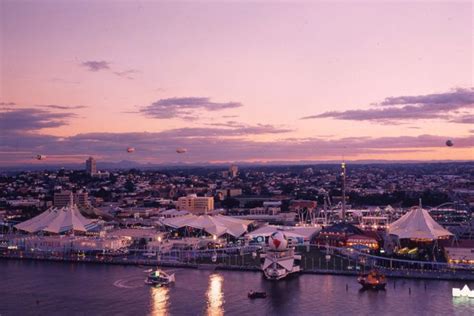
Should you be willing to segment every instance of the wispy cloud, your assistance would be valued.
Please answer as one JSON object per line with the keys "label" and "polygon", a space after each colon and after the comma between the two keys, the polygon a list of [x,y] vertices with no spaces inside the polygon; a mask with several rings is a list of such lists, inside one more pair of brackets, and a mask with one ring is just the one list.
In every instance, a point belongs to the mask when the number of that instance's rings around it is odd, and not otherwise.
{"label": "wispy cloud", "polygon": [[128,79],[134,79],[134,77],[132,75],[139,73],[139,71],[134,69],[131,69],[123,71],[118,71],[112,72],[116,75],[120,77],[126,77]]}
{"label": "wispy cloud", "polygon": [[75,113],[65,112],[58,113],[36,108],[21,108],[17,109],[12,109],[0,110],[0,130],[3,133],[9,133],[21,131],[23,132],[30,131],[34,131],[46,128],[50,128],[59,127],[67,124],[67,120],[75,116]]}
{"label": "wispy cloud", "polygon": [[92,72],[107,71],[119,77],[120,77],[126,78],[132,80],[135,78],[132,76],[140,72],[139,71],[135,69],[129,69],[121,71],[122,70],[117,70],[113,69],[110,62],[103,60],[101,61],[87,61],[83,62],[79,65],[86,68],[87,70]]}
{"label": "wispy cloud", "polygon": [[110,63],[106,61],[102,60],[103,61],[86,61],[81,63],[81,66],[86,68],[89,71],[93,72],[97,72],[103,70],[110,70]]}
{"label": "wispy cloud", "polygon": [[238,102],[226,102],[222,103],[216,102],[212,102],[208,97],[183,97],[181,98],[173,98],[161,99],[149,105],[140,109],[139,112],[148,117],[160,119],[177,118],[188,120],[196,119],[199,111],[219,111],[221,110],[237,108],[242,106],[242,104]]}
{"label": "wispy cloud", "polygon": [[456,123],[469,124],[474,124],[474,114],[472,115],[465,115],[454,118],[449,121]]}
{"label": "wispy cloud", "polygon": [[87,106],[79,105],[74,106],[60,105],[39,105],[39,107],[55,109],[62,110],[67,110],[80,109],[87,108]]}
{"label": "wispy cloud", "polygon": [[0,102],[0,106],[15,106],[16,104],[17,103],[11,102]]}
{"label": "wispy cloud", "polygon": [[330,118],[342,120],[367,121],[374,121],[387,124],[399,124],[408,121],[423,119],[443,119],[461,123],[462,119],[456,115],[456,110],[463,109],[472,109],[474,106],[474,88],[467,89],[458,89],[445,93],[414,96],[389,97],[377,104],[375,108],[364,110],[331,111],[315,115],[307,116],[300,119],[313,119]]}
{"label": "wispy cloud", "polygon": [[413,96],[409,96],[389,97],[377,105],[385,106],[404,105],[414,105],[414,104],[427,106],[448,105],[452,110],[452,107],[457,108],[464,106],[471,105],[471,107],[474,103],[474,88],[470,88],[466,89],[458,88],[450,92],[433,94]]}
{"label": "wispy cloud", "polygon": [[290,132],[294,131],[293,129],[278,127],[276,127],[270,124],[263,124],[251,125],[234,121],[229,121],[221,123],[210,123],[206,125],[213,126],[222,127],[226,127],[229,129],[219,129],[219,131],[223,131],[225,135],[225,131],[232,131],[235,135],[252,134],[277,134]]}

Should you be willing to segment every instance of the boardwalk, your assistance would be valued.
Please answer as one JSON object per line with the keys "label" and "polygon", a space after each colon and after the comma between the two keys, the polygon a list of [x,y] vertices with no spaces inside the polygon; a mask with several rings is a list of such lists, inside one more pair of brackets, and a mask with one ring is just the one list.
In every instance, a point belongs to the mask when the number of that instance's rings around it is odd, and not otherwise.
{"label": "boardwalk", "polygon": [[[26,251],[12,250],[0,252],[0,259],[42,260],[46,261],[128,265],[173,267],[216,270],[260,271],[260,262],[259,255],[261,251],[253,247],[235,248],[198,251],[194,250],[186,251],[176,251],[172,253],[161,254],[160,258],[147,258],[139,253],[130,254],[121,256],[113,256],[65,254],[59,255],[44,251]],[[348,254],[337,248],[330,249],[323,247],[312,247],[302,247],[298,249],[302,255],[302,274],[327,274],[356,276],[373,268],[377,268],[391,278],[428,279],[459,280],[469,280],[474,281],[474,269],[454,269],[445,263],[431,262],[420,262],[385,258],[359,253]]]}

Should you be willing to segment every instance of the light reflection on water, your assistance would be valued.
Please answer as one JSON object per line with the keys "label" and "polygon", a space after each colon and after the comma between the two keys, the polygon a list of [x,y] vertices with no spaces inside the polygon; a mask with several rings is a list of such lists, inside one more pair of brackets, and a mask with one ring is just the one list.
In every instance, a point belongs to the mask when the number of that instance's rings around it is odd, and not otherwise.
{"label": "light reflection on water", "polygon": [[156,316],[168,315],[169,299],[169,288],[167,287],[150,287],[151,303],[152,301],[151,308],[151,315]]}
{"label": "light reflection on water", "polygon": [[222,289],[223,277],[218,274],[211,274],[209,277],[209,286],[206,294],[207,294],[208,303],[207,308],[207,314],[210,316],[220,316],[224,315],[224,311],[223,307],[224,303],[224,295]]}

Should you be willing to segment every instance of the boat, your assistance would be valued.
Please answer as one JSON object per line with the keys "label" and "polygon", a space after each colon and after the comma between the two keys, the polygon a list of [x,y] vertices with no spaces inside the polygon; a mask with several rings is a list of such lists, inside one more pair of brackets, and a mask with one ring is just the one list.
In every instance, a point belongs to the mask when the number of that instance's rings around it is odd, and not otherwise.
{"label": "boat", "polygon": [[470,290],[470,289],[466,283],[462,289],[460,288],[453,288],[452,291],[452,296],[455,297],[465,297],[474,298],[474,290]]}
{"label": "boat", "polygon": [[293,247],[289,247],[286,236],[281,231],[277,231],[270,236],[268,242],[268,246],[265,253],[261,254],[260,257],[263,261],[261,268],[265,277],[269,280],[279,280],[284,278],[293,273],[301,272],[301,270],[299,262],[301,261],[301,255],[296,255]]}
{"label": "boat", "polygon": [[385,275],[384,275],[376,270],[371,270],[367,275],[363,275],[358,277],[358,283],[362,284],[362,289],[383,290],[384,290],[387,282],[386,279]]}
{"label": "boat", "polygon": [[265,298],[267,297],[266,292],[249,291],[248,294],[248,298],[252,299],[261,298]]}
{"label": "boat", "polygon": [[175,282],[175,275],[173,274],[167,274],[166,272],[157,269],[148,274],[147,278],[145,281],[146,284],[156,286],[165,286]]}

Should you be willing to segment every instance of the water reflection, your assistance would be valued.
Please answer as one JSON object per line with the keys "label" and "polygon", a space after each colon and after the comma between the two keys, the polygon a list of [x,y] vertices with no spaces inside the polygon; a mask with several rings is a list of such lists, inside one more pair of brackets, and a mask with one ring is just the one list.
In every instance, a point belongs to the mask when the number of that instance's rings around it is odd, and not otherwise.
{"label": "water reflection", "polygon": [[224,301],[224,295],[222,289],[223,277],[218,274],[210,274],[209,285],[207,293],[208,304],[207,309],[207,314],[211,316],[219,316],[224,315],[224,311],[223,307]]}
{"label": "water reflection", "polygon": [[157,316],[160,315],[166,315],[168,314],[169,302],[169,288],[167,287],[151,287],[151,315]]}

